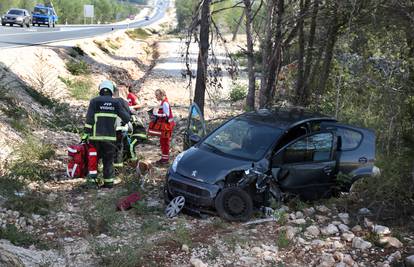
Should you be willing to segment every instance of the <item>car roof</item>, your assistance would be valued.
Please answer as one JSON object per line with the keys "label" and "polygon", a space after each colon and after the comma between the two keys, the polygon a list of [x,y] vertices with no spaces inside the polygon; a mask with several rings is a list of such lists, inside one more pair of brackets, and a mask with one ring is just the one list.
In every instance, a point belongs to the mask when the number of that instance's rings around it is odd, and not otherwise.
{"label": "car roof", "polygon": [[295,126],[302,123],[310,121],[337,121],[333,118],[316,112],[311,112],[301,108],[274,108],[270,109],[261,109],[256,111],[248,112],[241,114],[238,118],[244,118],[248,120],[259,121],[271,125],[272,127],[276,127],[282,130],[286,130]]}
{"label": "car roof", "polygon": [[12,8],[7,11],[9,11],[13,10],[22,11],[26,11],[28,10],[17,8]]}

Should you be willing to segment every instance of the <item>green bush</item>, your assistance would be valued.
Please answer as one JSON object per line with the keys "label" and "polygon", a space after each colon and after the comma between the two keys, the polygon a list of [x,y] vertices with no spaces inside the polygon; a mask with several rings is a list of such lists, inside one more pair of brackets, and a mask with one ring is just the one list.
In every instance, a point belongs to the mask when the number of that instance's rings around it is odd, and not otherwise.
{"label": "green bush", "polygon": [[233,84],[232,88],[230,92],[230,99],[232,102],[236,102],[240,100],[245,99],[247,95],[247,87],[244,85],[239,84],[235,83],[237,84]]}
{"label": "green bush", "polygon": [[93,84],[91,80],[89,78],[85,79],[77,79],[73,80],[62,78],[64,77],[59,77],[60,79],[68,88],[70,90],[71,96],[78,100],[88,100],[92,98],[92,97],[96,95],[96,91],[92,90]]}
{"label": "green bush", "polygon": [[127,31],[126,33],[130,38],[134,40],[137,39],[144,39],[144,40],[151,36],[151,34],[146,31],[147,30],[141,28],[137,28],[137,29]]}
{"label": "green bush", "polygon": [[0,226],[0,239],[4,239],[8,240],[13,244],[17,246],[22,246],[27,247],[31,245],[36,243],[37,241],[33,236],[26,232],[21,231],[17,229],[15,225],[9,224],[5,226],[7,227],[5,228],[1,228]]}
{"label": "green bush", "polygon": [[71,59],[66,63],[66,67],[69,72],[73,75],[91,74],[89,73],[91,73],[90,69],[87,63],[83,60],[79,60],[79,61],[72,59]]}

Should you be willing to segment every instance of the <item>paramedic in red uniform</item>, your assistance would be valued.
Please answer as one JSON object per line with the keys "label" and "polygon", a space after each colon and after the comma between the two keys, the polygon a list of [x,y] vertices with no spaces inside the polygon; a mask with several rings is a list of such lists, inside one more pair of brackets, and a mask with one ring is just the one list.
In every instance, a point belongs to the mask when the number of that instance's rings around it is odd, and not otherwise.
{"label": "paramedic in red uniform", "polygon": [[172,112],[171,107],[168,101],[165,91],[161,89],[157,89],[155,92],[156,99],[161,102],[160,106],[158,111],[154,110],[154,114],[157,118],[157,120],[165,125],[163,128],[160,138],[160,145],[162,154],[161,159],[156,163],[162,165],[169,163],[170,143],[173,129],[175,125]]}
{"label": "paramedic in red uniform", "polygon": [[136,111],[141,108],[142,108],[142,106],[138,104],[138,97],[134,94],[130,85],[126,85],[128,89],[128,93],[127,97],[129,108],[130,106],[131,111]]}
{"label": "paramedic in red uniform", "polygon": [[[113,82],[106,80],[99,85],[99,96],[92,99],[89,105],[86,117],[85,130],[87,137],[83,137],[83,139],[88,138],[96,148],[98,153],[98,157],[102,159],[103,163],[103,169],[104,187],[111,188],[114,182],[113,169],[113,164],[116,151],[116,125],[115,123],[118,116],[121,120],[123,125],[127,124],[130,119],[130,114],[122,107],[120,102],[113,97],[116,88]],[[89,184],[90,183],[95,181],[88,179]]]}

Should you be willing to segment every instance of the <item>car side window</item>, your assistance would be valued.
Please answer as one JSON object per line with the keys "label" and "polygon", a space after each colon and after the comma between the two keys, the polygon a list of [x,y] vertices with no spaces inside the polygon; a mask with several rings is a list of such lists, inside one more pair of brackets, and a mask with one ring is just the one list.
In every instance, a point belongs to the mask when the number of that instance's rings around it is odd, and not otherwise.
{"label": "car side window", "polygon": [[343,150],[352,150],[358,147],[362,139],[362,134],[359,132],[349,129],[341,127],[337,127],[336,131],[338,136],[340,136],[341,140],[341,145],[340,149]]}
{"label": "car side window", "polygon": [[334,138],[333,133],[318,133],[313,135],[303,138],[290,145],[283,151],[282,160],[282,164],[302,163],[309,162],[328,161],[331,159],[331,155]]}

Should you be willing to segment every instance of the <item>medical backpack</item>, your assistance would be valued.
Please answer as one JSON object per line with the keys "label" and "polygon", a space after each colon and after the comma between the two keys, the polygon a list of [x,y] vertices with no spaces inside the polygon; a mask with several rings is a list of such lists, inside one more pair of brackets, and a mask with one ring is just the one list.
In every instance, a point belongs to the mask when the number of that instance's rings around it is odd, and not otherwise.
{"label": "medical backpack", "polygon": [[82,143],[76,145],[72,145],[68,147],[68,158],[67,171],[67,176],[73,178],[83,178],[89,175],[90,178],[97,178],[98,159],[97,150],[92,144]]}

